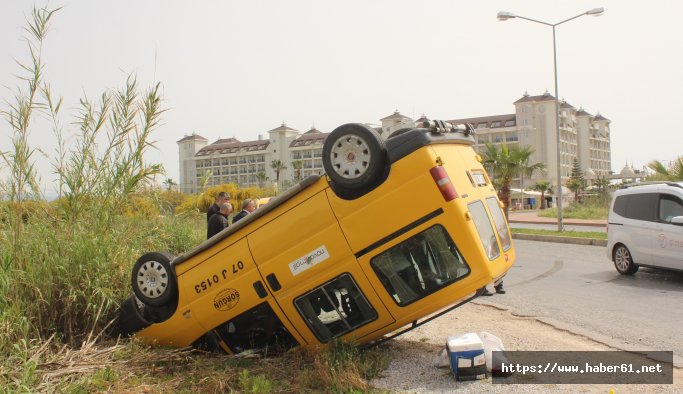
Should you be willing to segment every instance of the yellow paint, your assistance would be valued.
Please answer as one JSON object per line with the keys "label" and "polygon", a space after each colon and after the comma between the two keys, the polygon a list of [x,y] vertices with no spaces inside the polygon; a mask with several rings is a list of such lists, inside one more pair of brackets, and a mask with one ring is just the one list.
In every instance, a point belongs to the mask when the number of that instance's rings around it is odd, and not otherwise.
{"label": "yellow paint", "polygon": [[[491,185],[473,185],[466,171],[485,172],[480,158],[469,145],[452,143],[430,145],[419,149],[393,164],[388,178],[372,191],[354,200],[343,200],[335,195],[324,177],[270,212],[208,249],[189,258],[176,267],[179,292],[178,308],[173,316],[164,322],[153,324],[136,335],[148,342],[172,346],[189,346],[205,333],[264,302],[268,303],[287,329],[302,346],[321,346],[295,307],[294,299],[344,273],[349,273],[378,315],[376,319],[344,335],[344,339],[365,342],[376,339],[405,325],[450,306],[506,273],[515,260],[514,246],[490,262],[467,208],[469,203],[497,195]],[[437,224],[443,225],[471,269],[469,275],[409,305],[399,306],[386,291],[370,264],[372,257]],[[443,165],[459,197],[446,203],[429,171],[436,163]],[[328,258],[301,271],[293,270],[291,264],[322,247],[330,254]],[[444,212],[377,247],[377,243],[438,209]],[[267,297],[260,298],[253,287],[258,281],[268,289]],[[265,278],[274,274],[282,288],[274,291]],[[220,301],[226,294],[232,295],[230,302]],[[368,251],[356,257],[363,249]]]}

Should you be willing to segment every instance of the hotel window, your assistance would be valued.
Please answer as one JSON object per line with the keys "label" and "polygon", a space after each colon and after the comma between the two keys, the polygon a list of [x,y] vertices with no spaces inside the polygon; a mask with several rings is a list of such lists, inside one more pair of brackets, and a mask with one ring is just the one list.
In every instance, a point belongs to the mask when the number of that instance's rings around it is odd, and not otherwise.
{"label": "hotel window", "polygon": [[493,128],[500,127],[501,125],[501,121],[495,121],[491,123],[491,128]]}

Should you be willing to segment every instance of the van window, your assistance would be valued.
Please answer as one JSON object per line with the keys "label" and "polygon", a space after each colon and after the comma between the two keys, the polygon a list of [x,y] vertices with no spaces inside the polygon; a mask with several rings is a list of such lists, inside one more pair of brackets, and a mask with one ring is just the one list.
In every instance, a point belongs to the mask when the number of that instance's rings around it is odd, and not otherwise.
{"label": "van window", "polygon": [[681,203],[681,200],[674,196],[666,194],[660,194],[659,215],[659,219],[664,222],[670,223],[672,218],[678,216],[683,216],[683,203]]}
{"label": "van window", "polygon": [[623,217],[627,217],[626,210],[627,199],[628,195],[626,195],[616,196],[613,207],[613,211],[617,214]]}
{"label": "van window", "polygon": [[486,199],[486,200],[494,222],[496,230],[498,234],[503,250],[506,251],[510,249],[511,245],[510,237],[508,229],[501,209],[497,199],[494,197],[490,197]]}
{"label": "van window", "polygon": [[648,221],[656,221],[657,193],[641,193],[639,194],[630,194],[626,196],[625,217],[632,219]]}
{"label": "van window", "polygon": [[349,274],[344,274],[300,297],[295,300],[296,307],[316,337],[323,343],[328,342],[332,339],[343,335],[377,318],[377,313],[368,302],[352,278]]}
{"label": "van window", "polygon": [[500,251],[490,220],[483,204],[481,201],[476,201],[469,204],[468,208],[478,232],[484,248],[489,259],[492,260],[500,255]]}
{"label": "van window", "polygon": [[404,306],[430,294],[442,288],[467,275],[470,271],[469,267],[444,228],[440,225],[436,225],[375,256],[371,261],[371,266],[388,292],[399,306]]}
{"label": "van window", "polygon": [[298,346],[297,342],[287,330],[267,303],[262,303],[227,322],[218,326],[215,330],[234,353],[238,353],[250,349],[265,349],[269,352],[276,353]]}

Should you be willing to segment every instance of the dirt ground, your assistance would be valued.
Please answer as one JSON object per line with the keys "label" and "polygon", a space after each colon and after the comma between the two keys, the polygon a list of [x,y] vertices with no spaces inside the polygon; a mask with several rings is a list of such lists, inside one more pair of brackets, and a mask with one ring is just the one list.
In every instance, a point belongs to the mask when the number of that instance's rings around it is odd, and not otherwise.
{"label": "dirt ground", "polygon": [[371,382],[374,387],[394,392],[431,393],[459,392],[470,393],[492,392],[501,393],[645,393],[683,393],[683,369],[674,368],[674,385],[607,385],[570,385],[566,384],[550,385],[531,384],[517,385],[492,384],[491,378],[469,382],[456,382],[447,368],[438,368],[434,366],[436,355],[445,345],[446,337],[465,333],[486,331],[499,337],[507,350],[532,351],[593,351],[624,350],[608,346],[564,329],[560,329],[532,318],[515,316],[507,310],[488,305],[471,302],[385,344],[393,351],[392,361],[382,377]]}

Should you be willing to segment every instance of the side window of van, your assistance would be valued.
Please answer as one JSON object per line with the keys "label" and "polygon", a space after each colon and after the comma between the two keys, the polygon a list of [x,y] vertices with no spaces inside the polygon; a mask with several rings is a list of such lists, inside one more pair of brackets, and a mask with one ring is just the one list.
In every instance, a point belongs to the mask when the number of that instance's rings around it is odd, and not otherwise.
{"label": "side window of van", "polygon": [[343,335],[377,318],[377,313],[368,302],[352,278],[349,274],[344,274],[300,297],[295,300],[295,306],[315,335],[323,343],[328,342],[332,339]]}
{"label": "side window of van", "polygon": [[616,196],[613,207],[613,211],[617,214],[623,217],[628,217],[626,211],[627,201],[628,197],[631,197],[627,195]]}
{"label": "side window of van", "polygon": [[656,211],[658,196],[656,193],[640,193],[638,194],[632,194],[626,195],[625,214],[624,216],[631,219],[647,221],[656,221]]}
{"label": "side window of van", "polygon": [[386,289],[398,305],[404,306],[428,295],[442,288],[467,275],[471,271],[444,228],[440,225],[436,225],[371,258],[371,266]]}
{"label": "side window of van", "polygon": [[299,345],[297,341],[293,338],[267,303],[262,303],[227,322],[218,326],[215,330],[225,342],[233,352],[238,353],[250,349],[266,349],[270,352],[277,353]]}
{"label": "side window of van", "polygon": [[666,194],[661,194],[660,196],[659,213],[658,218],[662,221],[670,223],[672,218],[678,216],[683,216],[683,204],[680,199],[674,196]]}

